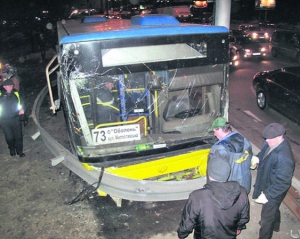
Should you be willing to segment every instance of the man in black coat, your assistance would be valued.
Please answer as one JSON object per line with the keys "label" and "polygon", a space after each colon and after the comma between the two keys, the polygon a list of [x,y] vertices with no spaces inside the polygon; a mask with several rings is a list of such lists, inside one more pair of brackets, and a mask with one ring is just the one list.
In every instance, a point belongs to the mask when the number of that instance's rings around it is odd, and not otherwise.
{"label": "man in black coat", "polygon": [[271,239],[274,231],[280,231],[280,213],[279,209],[280,205],[287,193],[287,192],[291,185],[295,164],[293,154],[289,143],[285,137],[285,129],[281,124],[275,123],[271,123],[263,130],[262,135],[266,140],[263,145],[261,150],[258,155],[259,162],[257,172],[257,178],[254,187],[253,198],[255,202],[263,204],[261,214],[261,221],[259,222],[261,226],[259,233],[259,239]]}
{"label": "man in black coat", "polygon": [[3,88],[0,93],[0,124],[3,131],[5,135],[5,139],[8,145],[10,151],[10,155],[14,157],[17,153],[20,157],[24,157],[25,155],[23,152],[23,144],[22,125],[19,117],[24,117],[25,110],[24,109],[24,104],[19,92],[14,89],[14,84],[12,80],[9,79],[3,82]]}
{"label": "man in black coat", "polygon": [[97,91],[97,102],[98,108],[97,123],[100,124],[112,122],[116,122],[117,120],[117,115],[119,114],[119,110],[116,105],[114,97],[112,93],[112,89],[114,88],[114,84],[115,84],[114,80],[108,77],[107,76],[104,83],[102,83]]}
{"label": "man in black coat", "polygon": [[186,238],[194,229],[194,239],[202,239],[206,238],[215,239],[234,239],[240,234],[241,230],[246,228],[245,224],[249,221],[249,200],[245,188],[239,185],[239,183],[234,181],[228,182],[227,180],[230,174],[231,167],[228,161],[230,156],[224,146],[220,145],[214,145],[211,150],[208,157],[208,167],[207,171],[208,183],[201,189],[196,190],[191,193],[182,213],[182,219],[177,232],[180,239]]}

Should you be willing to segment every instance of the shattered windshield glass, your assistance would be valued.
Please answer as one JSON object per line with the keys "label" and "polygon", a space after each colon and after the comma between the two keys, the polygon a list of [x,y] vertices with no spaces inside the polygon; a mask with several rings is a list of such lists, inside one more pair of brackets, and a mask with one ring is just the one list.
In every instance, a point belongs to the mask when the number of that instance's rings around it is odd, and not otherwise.
{"label": "shattered windshield glass", "polygon": [[185,142],[194,142],[198,138],[209,134],[208,130],[213,119],[220,114],[221,102],[224,97],[224,64],[217,64],[187,67],[180,60],[204,59],[208,57],[207,42],[202,40],[178,44],[158,45],[151,45],[135,47],[104,47],[97,42],[91,43],[64,44],[62,48],[61,69],[66,94],[65,101],[69,103],[68,118],[72,119],[73,130],[73,137],[77,138],[77,144],[83,154],[92,156],[130,152],[136,152],[144,147],[157,148],[165,148],[171,145],[180,145]]}

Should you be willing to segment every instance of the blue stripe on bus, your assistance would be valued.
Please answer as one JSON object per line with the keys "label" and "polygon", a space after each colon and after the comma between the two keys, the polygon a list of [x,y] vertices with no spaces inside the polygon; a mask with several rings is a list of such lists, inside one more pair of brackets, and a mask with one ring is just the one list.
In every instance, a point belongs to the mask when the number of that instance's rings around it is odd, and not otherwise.
{"label": "blue stripe on bus", "polygon": [[160,25],[180,25],[179,21],[175,18],[171,16],[167,15],[155,14],[151,15],[137,15],[132,17],[131,20],[131,24],[134,25],[147,26]]}
{"label": "blue stripe on bus", "polygon": [[97,23],[102,22],[100,23],[107,22],[107,18],[103,16],[87,16],[89,17],[85,17],[82,21],[82,23]]}
{"label": "blue stripe on bus", "polygon": [[190,24],[191,25],[182,24],[184,25],[163,26],[165,25],[157,26],[153,26],[139,27],[136,25],[129,26],[127,29],[124,29],[109,31],[89,32],[63,36],[60,40],[60,44],[74,43],[79,42],[112,39],[140,38],[146,37],[161,36],[169,36],[199,34],[208,34],[227,33],[229,32],[228,28],[220,26],[202,26]]}

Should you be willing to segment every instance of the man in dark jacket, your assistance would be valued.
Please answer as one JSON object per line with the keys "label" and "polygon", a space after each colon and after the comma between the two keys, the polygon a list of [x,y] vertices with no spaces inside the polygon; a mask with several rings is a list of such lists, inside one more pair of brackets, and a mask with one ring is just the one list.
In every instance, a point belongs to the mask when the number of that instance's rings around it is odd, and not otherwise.
{"label": "man in dark jacket", "polygon": [[97,123],[100,124],[112,122],[116,122],[117,120],[117,115],[119,114],[119,110],[116,105],[114,97],[112,93],[112,89],[114,88],[114,81],[112,78],[106,77],[105,82],[101,84],[98,90],[97,91],[97,104],[98,106]]}
{"label": "man in dark jacket", "polygon": [[10,151],[10,155],[14,157],[17,153],[20,157],[24,157],[25,155],[23,152],[23,146],[22,125],[19,117],[24,117],[24,106],[23,101],[18,91],[14,90],[14,84],[12,80],[9,79],[3,82],[3,88],[0,93],[0,124],[3,131],[5,135],[5,139],[8,145]]}
{"label": "man in dark jacket", "polygon": [[253,198],[255,202],[263,204],[261,214],[259,237],[261,239],[271,239],[274,231],[280,231],[280,213],[279,208],[281,203],[285,197],[291,185],[295,164],[293,154],[289,143],[285,137],[285,129],[281,124],[275,123],[271,123],[263,130],[262,135],[266,140],[263,145],[261,150],[258,155],[259,161],[256,181],[254,187]]}
{"label": "man in dark jacket", "polygon": [[229,162],[231,166],[231,173],[229,177],[228,181],[237,181],[242,186],[246,189],[248,195],[251,188],[251,174],[250,169],[251,163],[251,159],[253,155],[252,151],[252,147],[250,143],[244,136],[237,132],[232,130],[230,125],[225,118],[219,117],[213,121],[210,131],[213,131],[218,140],[214,145],[222,145],[228,150],[230,157]]}
{"label": "man in dark jacket", "polygon": [[182,220],[177,231],[179,239],[186,238],[194,229],[194,239],[203,239],[207,238],[214,239],[234,239],[241,231],[241,230],[246,228],[245,224],[249,221],[249,200],[245,189],[236,182],[227,182],[231,168],[229,162],[228,164],[229,155],[224,146],[218,145],[212,146],[212,148],[208,157],[208,167],[207,171],[208,183],[201,189],[196,190],[191,193],[182,213]]}

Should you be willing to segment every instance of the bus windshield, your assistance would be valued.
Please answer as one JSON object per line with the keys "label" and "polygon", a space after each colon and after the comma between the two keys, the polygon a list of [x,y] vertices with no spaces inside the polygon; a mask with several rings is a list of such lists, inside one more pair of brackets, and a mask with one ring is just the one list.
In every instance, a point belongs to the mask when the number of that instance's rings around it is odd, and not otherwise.
{"label": "bus windshield", "polygon": [[84,39],[77,42],[65,42],[60,45],[60,59],[61,85],[63,93],[63,103],[66,116],[68,120],[68,129],[71,136],[73,146],[80,160],[84,162],[98,162],[129,157],[131,158],[143,156],[148,157],[165,152],[171,153],[180,150],[203,145],[206,138],[213,137],[209,130],[212,121],[219,116],[226,116],[228,109],[227,75],[228,59],[228,31],[212,32],[207,25],[204,33],[195,32],[180,34],[181,33],[143,37],[129,36],[123,39],[114,37],[103,40],[96,37],[91,41]]}

